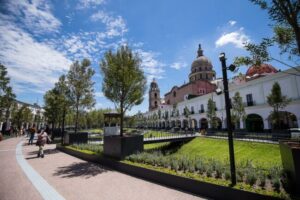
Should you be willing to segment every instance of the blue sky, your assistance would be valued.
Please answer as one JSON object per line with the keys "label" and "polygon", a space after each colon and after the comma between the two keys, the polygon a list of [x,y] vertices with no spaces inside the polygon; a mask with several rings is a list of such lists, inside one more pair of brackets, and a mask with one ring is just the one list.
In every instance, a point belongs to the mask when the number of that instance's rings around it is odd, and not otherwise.
{"label": "blue sky", "polygon": [[[221,77],[220,63],[217,56],[224,51],[228,59],[226,63],[230,64],[235,56],[247,55],[242,44],[247,41],[258,42],[263,38],[272,36],[271,22],[268,18],[267,13],[247,0],[230,0],[226,1],[216,0],[203,1],[191,0],[165,1],[157,0],[146,1],[134,0],[56,0],[51,1],[41,0],[0,0],[0,62],[7,67],[14,91],[17,95],[17,99],[26,102],[43,104],[43,96],[46,91],[52,88],[60,75],[67,72],[71,63],[76,60],[87,58],[91,60],[96,73],[93,78],[95,85],[96,108],[115,107],[112,103],[104,97],[101,91],[102,78],[99,69],[99,62],[102,58],[104,52],[110,49],[114,50],[121,44],[127,43],[142,58],[142,66],[149,82],[152,78],[156,78],[161,91],[161,97],[175,85],[180,85],[187,81],[191,63],[196,57],[198,44],[201,43],[205,55],[211,60],[218,77]],[[147,92],[143,104],[135,107],[130,111],[131,115],[139,110],[144,111],[148,110],[148,96]],[[272,56],[293,65],[285,56],[281,56],[277,48],[272,48],[270,52]],[[279,69],[287,69],[284,65],[274,62],[270,63]],[[241,67],[239,72],[245,72],[247,67]]]}

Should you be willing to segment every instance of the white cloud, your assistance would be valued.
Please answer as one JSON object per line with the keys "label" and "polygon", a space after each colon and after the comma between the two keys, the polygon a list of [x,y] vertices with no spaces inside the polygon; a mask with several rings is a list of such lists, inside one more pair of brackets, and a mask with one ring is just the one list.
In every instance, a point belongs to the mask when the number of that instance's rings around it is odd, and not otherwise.
{"label": "white cloud", "polygon": [[128,31],[126,24],[124,20],[121,16],[114,17],[107,13],[103,11],[100,11],[94,14],[90,17],[92,21],[100,21],[104,24],[106,25],[106,36],[110,38],[116,36],[121,36]]}
{"label": "white cloud", "polygon": [[58,32],[60,25],[61,27],[61,22],[53,15],[51,11],[51,7],[46,0],[35,0],[31,1],[27,0],[23,0],[21,1],[5,1],[3,6],[5,6],[7,14],[9,14],[10,20],[16,22],[23,28],[33,33],[38,34],[50,32]]}
{"label": "white cloud", "polygon": [[149,52],[142,49],[135,49],[134,51],[139,55],[142,61],[141,65],[147,77],[148,82],[151,82],[153,78],[160,79],[164,78],[163,77],[163,73],[165,72],[164,67],[167,65],[157,60],[157,54],[153,52]]}
{"label": "white cloud", "polygon": [[14,87],[23,92],[34,91],[38,93],[44,92],[52,87],[57,80],[58,76],[64,72],[69,68],[71,61],[68,59],[61,53],[46,45],[47,44],[40,43],[31,37],[31,35],[25,32],[14,24],[10,24],[4,21],[0,21],[0,39],[1,43],[0,60],[8,68],[8,72]]}
{"label": "white cloud", "polygon": [[219,38],[217,40],[215,43],[215,44],[217,48],[220,47],[224,46],[228,44],[232,44],[236,47],[239,48],[243,48],[245,43],[250,42],[250,38],[243,32],[243,28],[241,28],[237,31],[236,31],[224,34]]}
{"label": "white cloud", "polygon": [[105,3],[105,0],[79,0],[79,1],[76,8],[78,9],[93,8],[94,8]]}
{"label": "white cloud", "polygon": [[234,26],[237,22],[233,20],[231,20],[228,22],[230,26]]}
{"label": "white cloud", "polygon": [[104,97],[104,94],[101,92],[95,92],[95,96],[99,98],[102,97]]}
{"label": "white cloud", "polygon": [[180,62],[175,62],[170,65],[170,67],[175,69],[178,70],[179,70],[188,66],[186,62],[182,62],[178,61]]}

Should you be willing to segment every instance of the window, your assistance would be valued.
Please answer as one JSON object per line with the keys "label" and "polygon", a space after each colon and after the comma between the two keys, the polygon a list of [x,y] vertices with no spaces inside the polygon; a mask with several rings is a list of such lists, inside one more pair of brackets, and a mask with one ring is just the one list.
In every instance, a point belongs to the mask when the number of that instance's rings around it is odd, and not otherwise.
{"label": "window", "polygon": [[247,102],[247,106],[253,106],[254,104],[252,96],[252,94],[247,94],[246,97]]}
{"label": "window", "polygon": [[176,97],[176,91],[173,92],[173,97]]}
{"label": "window", "polygon": [[154,93],[154,97],[157,98],[157,93]]}
{"label": "window", "polygon": [[204,113],[204,105],[202,103],[201,106],[200,113]]}
{"label": "window", "polygon": [[155,107],[157,107],[157,101],[153,102],[155,103]]}
{"label": "window", "polygon": [[192,105],[191,110],[191,114],[194,114],[194,107]]}
{"label": "window", "polygon": [[200,79],[202,79],[202,74],[200,74]]}

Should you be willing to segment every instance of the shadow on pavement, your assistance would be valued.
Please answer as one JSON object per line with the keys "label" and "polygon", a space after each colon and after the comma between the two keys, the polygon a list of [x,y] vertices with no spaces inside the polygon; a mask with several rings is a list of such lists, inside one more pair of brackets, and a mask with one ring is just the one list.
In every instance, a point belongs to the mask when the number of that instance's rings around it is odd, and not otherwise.
{"label": "shadow on pavement", "polygon": [[[45,156],[46,155],[54,154],[57,153],[61,152],[56,149],[45,149],[44,152]],[[36,151],[32,151],[27,153],[29,155],[37,155],[38,153],[38,147],[37,145],[37,150]]]}
{"label": "shadow on pavement", "polygon": [[82,176],[86,178],[90,178],[99,174],[109,171],[110,170],[102,166],[97,165],[92,163],[86,162],[78,162],[76,163],[72,163],[71,165],[62,167],[59,167],[54,174],[56,176],[60,176],[63,178],[69,178]]}

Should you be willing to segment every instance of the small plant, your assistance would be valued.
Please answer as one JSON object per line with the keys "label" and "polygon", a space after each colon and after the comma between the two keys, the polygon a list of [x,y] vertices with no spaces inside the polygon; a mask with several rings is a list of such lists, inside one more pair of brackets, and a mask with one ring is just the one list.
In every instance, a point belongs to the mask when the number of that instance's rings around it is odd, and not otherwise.
{"label": "small plant", "polygon": [[175,159],[171,161],[171,169],[176,170],[174,171],[178,171],[179,167],[178,160]]}
{"label": "small plant", "polygon": [[228,170],[226,170],[224,175],[225,179],[225,180],[229,180],[231,176],[230,173],[230,171]]}
{"label": "small plant", "polygon": [[194,165],[190,165],[189,168],[189,172],[194,173],[195,171],[195,166]]}
{"label": "small plant", "polygon": [[206,172],[206,176],[208,177],[212,177],[212,175],[213,171],[211,167],[209,167]]}
{"label": "small plant", "polygon": [[257,179],[257,177],[254,171],[250,170],[252,171],[249,171],[246,177],[246,183],[252,186],[256,183]]}
{"label": "small plant", "polygon": [[237,173],[236,176],[237,182],[243,182],[243,171],[239,169],[238,171],[237,169]]}
{"label": "small plant", "polygon": [[274,191],[279,192],[280,192],[280,180],[277,178],[273,179],[272,182]]}
{"label": "small plant", "polygon": [[263,188],[265,187],[266,181],[266,176],[263,174],[261,174],[259,178],[260,183],[259,184],[260,187]]}

